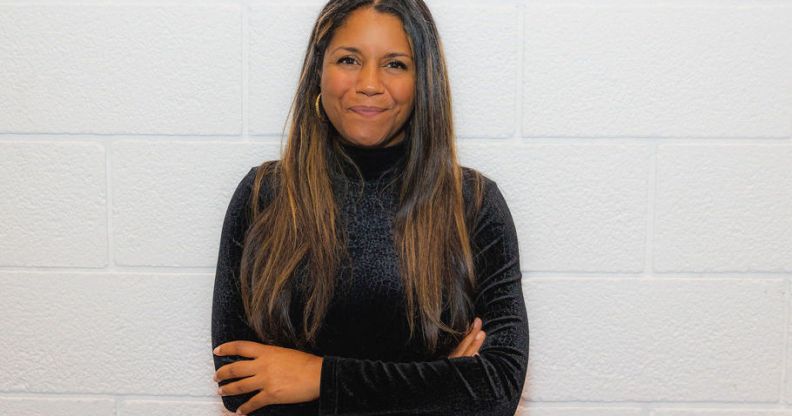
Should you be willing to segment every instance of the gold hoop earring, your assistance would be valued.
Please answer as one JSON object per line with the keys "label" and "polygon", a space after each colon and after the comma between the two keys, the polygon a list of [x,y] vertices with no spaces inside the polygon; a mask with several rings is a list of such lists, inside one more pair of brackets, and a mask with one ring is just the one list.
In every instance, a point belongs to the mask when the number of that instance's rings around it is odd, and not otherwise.
{"label": "gold hoop earring", "polygon": [[323,117],[320,110],[319,105],[319,101],[321,96],[321,92],[320,94],[318,94],[316,99],[315,102],[315,108],[317,116],[320,120],[323,120]]}

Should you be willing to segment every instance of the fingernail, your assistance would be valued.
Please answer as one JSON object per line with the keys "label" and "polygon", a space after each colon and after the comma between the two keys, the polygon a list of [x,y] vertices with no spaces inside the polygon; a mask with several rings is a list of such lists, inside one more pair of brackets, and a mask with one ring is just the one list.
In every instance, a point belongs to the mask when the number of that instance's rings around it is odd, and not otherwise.
{"label": "fingernail", "polygon": [[476,325],[481,325],[481,319],[477,317],[476,320]]}
{"label": "fingernail", "polygon": [[219,350],[219,346],[215,348],[214,347],[213,353],[217,354],[218,350]]}
{"label": "fingernail", "polygon": [[479,332],[474,339],[479,340],[483,339],[484,335],[484,333],[483,332]]}

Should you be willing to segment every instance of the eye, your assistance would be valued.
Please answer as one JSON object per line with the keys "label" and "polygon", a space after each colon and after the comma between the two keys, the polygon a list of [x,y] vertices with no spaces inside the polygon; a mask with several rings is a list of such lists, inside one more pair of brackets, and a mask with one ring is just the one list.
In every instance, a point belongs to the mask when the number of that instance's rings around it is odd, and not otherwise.
{"label": "eye", "polygon": [[[341,58],[336,62],[341,63],[354,63],[355,59],[349,56],[346,56]],[[352,62],[349,62],[350,61]]]}
{"label": "eye", "polygon": [[407,69],[407,65],[400,61],[392,61],[388,64],[395,64],[398,66],[394,67],[390,67],[392,68],[396,68]]}

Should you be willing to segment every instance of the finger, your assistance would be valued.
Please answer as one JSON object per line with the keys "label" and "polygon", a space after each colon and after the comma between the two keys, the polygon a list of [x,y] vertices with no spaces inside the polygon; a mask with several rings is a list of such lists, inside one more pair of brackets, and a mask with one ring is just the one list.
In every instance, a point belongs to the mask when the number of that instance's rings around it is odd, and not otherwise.
{"label": "finger", "polygon": [[472,325],[471,326],[471,331],[469,332],[472,332],[481,328],[482,321],[481,320],[479,317],[476,317],[473,321]]}
{"label": "finger", "polygon": [[237,395],[242,394],[261,389],[260,384],[256,377],[247,377],[240,380],[221,386],[218,390],[218,394],[222,396]]}
{"label": "finger", "polygon": [[460,343],[459,348],[460,354],[464,354],[464,353],[473,342],[476,335],[480,331],[481,322],[479,318],[473,320],[473,324],[470,329],[468,334],[463,339]]}
{"label": "finger", "polygon": [[214,354],[219,356],[226,355],[236,355],[255,358],[258,356],[258,352],[261,347],[266,345],[250,341],[240,340],[242,341],[231,341],[218,345],[213,351]]}
{"label": "finger", "polygon": [[243,415],[247,415],[269,404],[271,404],[268,399],[268,396],[263,390],[257,394],[237,408],[237,413]]}
{"label": "finger", "polygon": [[470,343],[469,339],[471,336],[471,334],[467,334],[460,342],[449,356],[449,358],[452,358],[461,356],[466,349],[469,343]]}
{"label": "finger", "polygon": [[255,368],[250,365],[250,360],[243,360],[224,365],[216,371],[213,378],[217,382],[227,379],[248,377],[255,374]]}
{"label": "finger", "polygon": [[480,319],[476,318],[471,326],[467,335],[463,338],[455,349],[451,357],[461,356],[467,350],[468,346],[472,343],[480,325]]}
{"label": "finger", "polygon": [[460,344],[458,348],[459,350],[459,355],[467,355],[467,352],[475,341],[475,337],[480,331],[475,330],[467,335],[464,340]]}
{"label": "finger", "polygon": [[466,352],[466,355],[472,356],[475,354],[477,354],[484,341],[486,337],[486,334],[483,330],[478,332],[478,333],[472,344],[471,344]]}

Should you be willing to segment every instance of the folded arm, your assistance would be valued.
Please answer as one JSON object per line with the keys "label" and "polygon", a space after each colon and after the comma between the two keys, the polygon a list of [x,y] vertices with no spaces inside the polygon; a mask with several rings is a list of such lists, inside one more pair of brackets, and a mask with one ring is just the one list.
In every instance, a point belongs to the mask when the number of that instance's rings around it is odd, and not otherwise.
{"label": "folded arm", "polygon": [[[212,349],[226,342],[240,340],[260,342],[259,338],[247,323],[239,289],[239,272],[245,232],[250,224],[247,215],[248,204],[256,169],[252,168],[238,185],[228,205],[222,228],[214,286],[211,329],[212,335]],[[305,415],[316,414],[318,401],[293,404],[276,404],[257,409],[249,416],[292,415]],[[224,407],[232,412],[255,395],[258,391],[242,394],[221,396]],[[213,355],[215,370],[233,362],[251,358],[240,356],[221,356]],[[218,387],[239,380],[238,377],[219,381]]]}
{"label": "folded arm", "polygon": [[321,374],[320,415],[372,415],[376,414],[407,415],[448,415],[513,416],[518,405],[525,380],[528,358],[529,332],[526,309],[522,290],[517,237],[512,218],[503,196],[494,182],[486,178],[485,198],[479,222],[474,233],[476,271],[479,284],[475,304],[475,313],[482,318],[484,330],[487,336],[478,356],[449,358],[418,362],[390,362],[325,355]]}

